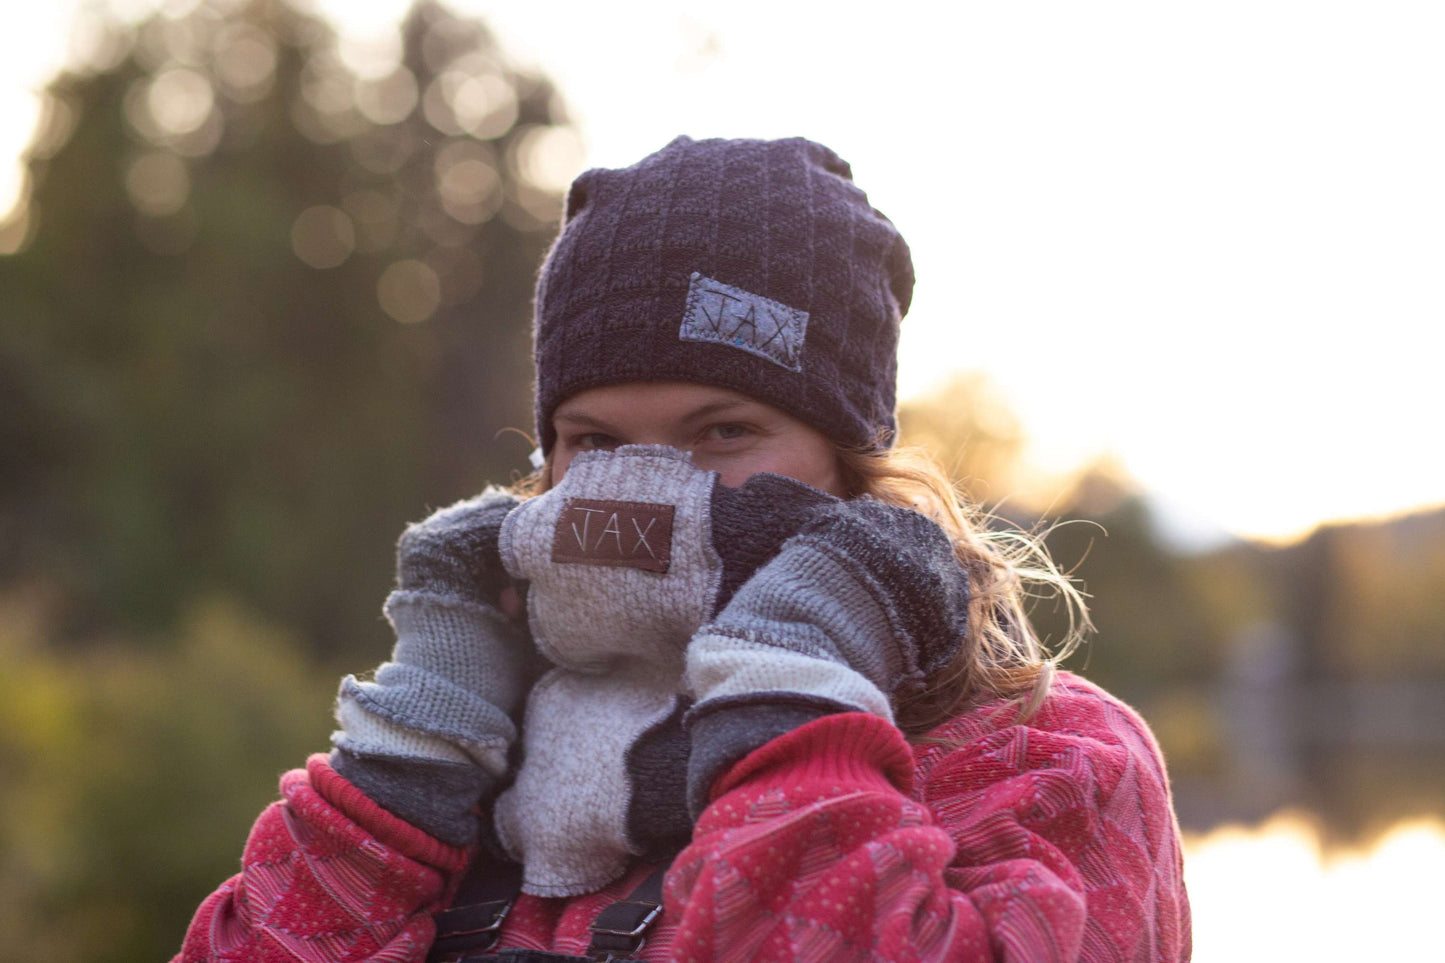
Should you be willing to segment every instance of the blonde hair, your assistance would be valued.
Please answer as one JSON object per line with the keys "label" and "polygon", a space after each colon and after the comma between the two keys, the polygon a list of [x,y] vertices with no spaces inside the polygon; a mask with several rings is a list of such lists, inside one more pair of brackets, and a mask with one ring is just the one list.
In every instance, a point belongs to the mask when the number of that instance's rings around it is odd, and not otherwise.
{"label": "blonde hair", "polygon": [[[925,514],[941,526],[953,541],[955,554],[969,576],[971,593],[967,633],[960,651],[950,664],[934,673],[920,692],[906,696],[896,709],[897,725],[909,736],[921,735],[983,701],[1001,698],[1019,702],[1021,721],[1036,711],[1046,697],[1059,663],[1077,648],[1093,628],[1083,594],[1070,576],[1058,569],[1043,543],[1051,528],[1028,533],[970,504],[935,458],[922,449],[902,448],[874,451],[838,450],[839,459],[850,498],[866,495]],[[1038,636],[1027,614],[1030,600],[1056,598],[1067,610],[1068,631],[1052,648]]]}
{"label": "blonde hair", "polygon": [[[1050,529],[1027,533],[971,505],[934,457],[921,449],[902,448],[868,451],[837,447],[836,452],[848,497],[868,496],[928,515],[951,537],[957,558],[969,576],[971,593],[967,632],[957,657],[932,675],[921,689],[904,697],[896,709],[896,723],[907,736],[918,737],[984,701],[1000,698],[1020,704],[1019,720],[1027,719],[1045,699],[1060,662],[1075,650],[1093,628],[1083,594],[1069,575],[1059,570],[1042,544]],[[1067,608],[1067,634],[1052,647],[1038,637],[1026,613],[1030,599],[1055,598]],[[532,497],[551,487],[552,457],[550,453],[542,467],[513,486],[519,496]]]}

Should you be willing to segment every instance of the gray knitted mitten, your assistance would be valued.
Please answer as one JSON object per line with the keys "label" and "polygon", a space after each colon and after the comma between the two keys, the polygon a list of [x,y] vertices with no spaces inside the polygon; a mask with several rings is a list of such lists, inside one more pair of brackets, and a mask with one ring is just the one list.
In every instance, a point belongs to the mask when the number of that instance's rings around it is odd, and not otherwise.
{"label": "gray knitted mitten", "polygon": [[567,896],[594,890],[620,875],[635,856],[669,854],[686,842],[692,827],[685,803],[688,743],[680,721],[690,702],[682,685],[686,642],[818,507],[838,500],[791,479],[761,474],[735,490],[718,484],[716,474],[695,469],[686,453],[662,446],[625,446],[613,452],[584,453],[572,462],[558,487],[518,508],[503,525],[500,548],[508,573],[528,581],[528,622],[538,647],[555,665],[529,693],[523,727],[523,755],[514,784],[496,800],[494,821],[501,844],[524,866],[523,890],[539,896]]}
{"label": "gray knitted mitten", "polygon": [[444,841],[460,845],[476,841],[479,827],[472,808],[491,792],[508,767],[508,750],[516,737],[514,719],[534,670],[535,653],[524,627],[504,616],[497,608],[501,591],[511,583],[499,559],[497,543],[503,520],[520,502],[497,489],[453,505],[406,529],[399,542],[397,556],[398,587],[387,599],[384,611],[397,633],[393,653],[368,682],[349,675],[341,683],[336,715],[341,727],[333,736],[332,766],[379,804]]}
{"label": "gray knitted mitten", "polygon": [[810,720],[838,711],[867,711],[891,720],[893,700],[948,663],[959,651],[965,638],[970,591],[967,573],[956,559],[950,539],[933,521],[913,511],[866,498],[823,505],[739,591],[713,621],[694,636],[686,652],[688,687],[697,700],[685,719],[692,738],[688,783],[690,811],[701,813],[715,777],[748,752]]}

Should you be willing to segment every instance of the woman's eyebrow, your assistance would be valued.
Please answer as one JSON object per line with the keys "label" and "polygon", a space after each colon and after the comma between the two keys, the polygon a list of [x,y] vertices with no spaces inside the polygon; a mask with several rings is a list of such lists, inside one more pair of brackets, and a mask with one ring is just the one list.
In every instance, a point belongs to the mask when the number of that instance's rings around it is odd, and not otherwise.
{"label": "woman's eyebrow", "polygon": [[724,400],[703,405],[687,414],[683,420],[687,423],[718,415],[732,412],[740,409],[747,411],[755,406],[754,402],[734,400]]}
{"label": "woman's eyebrow", "polygon": [[617,433],[616,426],[594,416],[584,413],[560,412],[554,415],[554,423],[564,423],[571,427],[587,427],[610,433]]}

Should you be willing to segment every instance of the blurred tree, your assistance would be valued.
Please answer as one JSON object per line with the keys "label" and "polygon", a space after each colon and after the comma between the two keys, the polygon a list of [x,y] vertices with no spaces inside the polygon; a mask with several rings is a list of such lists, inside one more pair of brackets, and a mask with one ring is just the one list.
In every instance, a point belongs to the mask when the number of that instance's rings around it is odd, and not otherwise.
{"label": "blurred tree", "polygon": [[224,597],[190,602],[166,651],[109,642],[80,652],[59,652],[45,644],[50,632],[42,592],[31,586],[0,598],[0,650],[12,688],[0,709],[0,939],[0,960],[81,960],[90,963],[167,959],[176,949],[198,901],[237,869],[237,860],[248,829],[261,808],[276,797],[276,775],[324,745],[335,675],[301,657],[295,639]]}
{"label": "blurred tree", "polygon": [[92,69],[62,75],[49,87],[44,121],[29,154],[31,192],[11,221],[18,251],[0,259],[0,449],[0,538],[7,546],[1,578],[42,572],[59,580],[72,605],[64,634],[169,625],[193,595],[221,586],[325,652],[387,643],[376,611],[390,580],[389,546],[405,522],[524,466],[525,441],[497,444],[501,428],[530,428],[528,333],[532,277],[555,227],[562,189],[581,158],[556,93],[545,79],[510,66],[485,28],[427,1],[412,9],[392,48],[342,48],[327,23],[278,0],[202,4],[178,19],[157,14],[132,30],[101,24]]}
{"label": "blurred tree", "polygon": [[995,504],[1013,491],[1017,462],[1024,438],[1017,419],[986,376],[978,371],[959,374],[933,391],[899,405],[900,443],[926,450],[939,458],[953,480],[975,504]]}
{"label": "blurred tree", "polygon": [[[1220,646],[1212,639],[1218,624],[1209,617],[1182,559],[1163,545],[1147,503],[1117,466],[1104,459],[1086,469],[1061,501],[1060,510],[1066,519],[1089,523],[1060,525],[1047,541],[1059,564],[1079,576],[1091,597],[1090,606],[1099,641],[1086,647],[1070,662],[1110,689],[1133,699],[1160,688],[1206,677],[1218,666]],[[1038,613],[1038,623],[1051,634],[1056,634],[1058,614],[1046,610]]]}
{"label": "blurred tree", "polygon": [[[1144,502],[1120,467],[1104,458],[1084,469],[1041,517],[1038,506],[1009,498],[1023,483],[1018,465],[1024,437],[1019,422],[983,373],[970,373],[958,376],[935,391],[900,406],[901,441],[930,451],[942,461],[954,480],[976,504],[994,505],[1002,523],[1036,531],[1060,521],[1047,538],[1047,547],[1061,568],[1072,572],[1092,596],[1091,608],[1099,640],[1082,648],[1070,664],[1083,669],[1107,687],[1132,696],[1143,696],[1165,685],[1196,677],[1217,664],[1220,647],[1210,640],[1218,624],[1207,617],[1181,560],[1163,546]],[[1033,609],[1034,624],[1045,638],[1059,640],[1067,631],[1067,611],[1043,599]]]}
{"label": "blurred tree", "polygon": [[[1215,556],[1187,559],[1168,549],[1161,540],[1147,504],[1121,467],[1105,457],[1083,469],[1058,495],[1049,494],[1047,507],[1036,503],[1043,488],[1022,475],[1019,462],[1024,437],[1019,422],[983,374],[961,375],[933,392],[900,406],[901,441],[935,453],[970,499],[993,510],[996,523],[1034,532],[1048,531],[1045,544],[1058,566],[1072,575],[1087,593],[1096,633],[1066,664],[1137,705],[1146,713],[1170,758],[1175,776],[1214,776],[1224,760],[1211,683],[1223,664],[1232,630],[1244,622],[1238,565],[1214,563]],[[1068,612],[1057,599],[1039,598],[1031,606],[1031,619],[1042,638],[1056,643],[1068,632]]]}
{"label": "blurred tree", "polygon": [[[1297,613],[1311,612],[1315,618],[1333,618],[1317,632],[1322,644],[1311,654],[1322,663],[1324,670],[1337,676],[1376,680],[1445,674],[1445,609],[1441,602],[1445,584],[1445,512],[1420,513],[1375,524],[1331,526],[1321,529],[1287,555],[1327,556],[1323,578],[1312,593],[1302,592]],[[1309,565],[1291,560],[1293,569]]]}
{"label": "blurred tree", "polygon": [[[1211,609],[1191,566],[1193,560],[1169,549],[1161,539],[1149,505],[1120,467],[1105,458],[1086,468],[1057,505],[1063,521],[1051,530],[1046,544],[1059,566],[1079,579],[1088,595],[1096,635],[1064,664],[1125,699],[1144,713],[1165,751],[1174,779],[1215,778],[1224,763],[1221,728],[1213,685],[1224,658],[1222,619]],[[1067,628],[1062,608],[1041,601],[1033,610],[1034,624],[1045,638],[1059,638]]]}

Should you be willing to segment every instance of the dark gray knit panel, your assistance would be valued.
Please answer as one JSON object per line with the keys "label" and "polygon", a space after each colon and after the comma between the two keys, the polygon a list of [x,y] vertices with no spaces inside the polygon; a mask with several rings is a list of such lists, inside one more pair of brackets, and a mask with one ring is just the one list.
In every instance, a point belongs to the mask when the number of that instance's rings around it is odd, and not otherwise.
{"label": "dark gray knit panel", "polygon": [[828,552],[883,607],[896,636],[892,643],[900,648],[907,677],[917,684],[955,659],[967,634],[971,589],[968,574],[955,555],[952,541],[936,523],[916,511],[871,499],[857,499],[827,504],[811,515],[796,538]]}
{"label": "dark gray knit panel", "polygon": [[721,775],[748,754],[775,739],[818,718],[839,712],[854,711],[854,707],[842,705],[801,693],[770,692],[748,697],[724,697],[697,707],[684,718],[684,725],[692,738],[687,768],[687,799],[690,812],[696,819],[708,805],[713,784]]}
{"label": "dark gray knit panel", "polygon": [[397,550],[397,585],[402,590],[424,589],[433,593],[483,601],[496,606],[502,592],[510,583],[499,557],[498,540],[502,522],[519,503],[518,499],[498,490],[490,489],[483,493],[432,513],[425,521],[408,525],[399,540]]}
{"label": "dark gray knit panel", "polygon": [[[682,137],[628,169],[594,169],[579,176],[569,192],[564,226],[539,277],[535,321],[538,433],[545,451],[555,442],[551,418],[557,404],[585,388],[639,381],[684,381],[729,388],[778,406],[843,444],[871,448],[880,435],[888,445],[894,431],[897,327],[911,300],[914,276],[908,247],[897,230],[852,182],[849,165],[826,147],[806,140],[693,140]],[[687,340],[680,336],[694,272],[808,315],[799,372],[727,343]]]}
{"label": "dark gray knit panel", "polygon": [[626,766],[632,786],[626,817],[626,830],[629,842],[649,861],[667,860],[685,847],[691,837],[692,821],[686,804],[689,739],[683,728],[683,717],[692,704],[690,699],[679,695],[673,712],[644,732],[626,752]]}
{"label": "dark gray knit panel", "polygon": [[821,507],[839,501],[835,497],[790,478],[770,473],[760,473],[749,477],[741,487],[732,488],[719,484],[714,486],[712,498],[713,541],[723,565],[723,575],[716,604],[717,609],[723,608],[747,579],[777,555],[785,541],[798,532]]}
{"label": "dark gray knit panel", "polygon": [[332,768],[384,809],[453,847],[470,845],[478,840],[479,823],[475,808],[493,787],[494,780],[478,766],[430,759],[355,752],[339,747],[332,750],[330,761]]}

